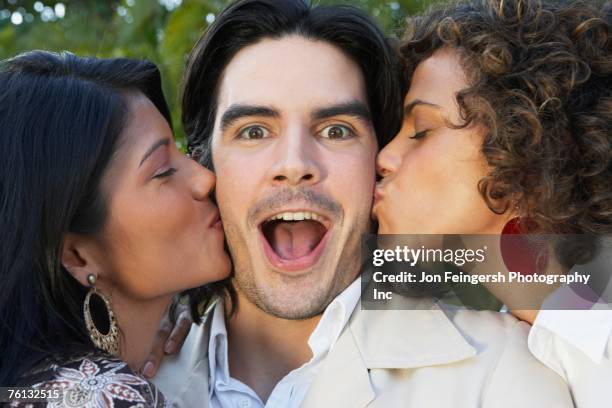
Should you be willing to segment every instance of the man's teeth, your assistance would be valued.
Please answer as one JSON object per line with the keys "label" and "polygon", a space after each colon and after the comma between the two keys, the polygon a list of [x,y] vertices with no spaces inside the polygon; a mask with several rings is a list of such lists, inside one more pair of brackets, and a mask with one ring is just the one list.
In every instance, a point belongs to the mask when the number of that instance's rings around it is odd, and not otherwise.
{"label": "man's teeth", "polygon": [[315,213],[311,212],[284,212],[279,214],[278,214],[271,217],[266,220],[267,221],[281,220],[286,221],[296,221],[309,220],[313,220],[321,222],[323,219],[323,217]]}

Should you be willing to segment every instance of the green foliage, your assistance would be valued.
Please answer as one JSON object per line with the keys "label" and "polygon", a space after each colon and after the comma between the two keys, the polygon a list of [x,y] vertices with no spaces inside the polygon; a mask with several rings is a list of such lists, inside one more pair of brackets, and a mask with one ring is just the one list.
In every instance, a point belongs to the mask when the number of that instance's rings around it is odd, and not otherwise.
{"label": "green foliage", "polygon": [[[102,57],[128,57],[148,59],[156,63],[160,68],[164,84],[164,89],[170,105],[174,121],[176,141],[179,146],[184,147],[184,133],[180,124],[180,85],[188,53],[209,23],[228,1],[220,0],[185,0],[181,1],[157,0],[100,0],[94,1],[74,0],[70,1],[0,0],[0,60],[28,50],[41,49],[56,51],[67,50],[78,55]],[[422,10],[431,0],[358,0],[349,1],[327,0],[312,0],[317,4],[328,4],[349,3],[367,10],[381,25],[389,35],[397,35],[405,16]]]}

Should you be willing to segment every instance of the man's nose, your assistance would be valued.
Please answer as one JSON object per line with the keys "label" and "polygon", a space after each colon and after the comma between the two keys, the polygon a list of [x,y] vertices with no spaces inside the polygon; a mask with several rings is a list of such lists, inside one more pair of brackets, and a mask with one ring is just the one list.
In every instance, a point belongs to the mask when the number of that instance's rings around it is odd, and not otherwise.
{"label": "man's nose", "polygon": [[279,139],[275,151],[275,162],[270,169],[270,178],[273,184],[278,185],[299,186],[316,184],[321,179],[321,169],[317,160],[316,143],[315,136],[311,135],[306,129],[295,129],[288,132]]}

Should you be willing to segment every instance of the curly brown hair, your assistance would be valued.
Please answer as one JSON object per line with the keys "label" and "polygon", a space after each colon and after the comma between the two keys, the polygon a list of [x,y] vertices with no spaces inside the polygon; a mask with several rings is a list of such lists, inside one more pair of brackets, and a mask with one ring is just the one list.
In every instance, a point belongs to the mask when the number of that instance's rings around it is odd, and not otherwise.
{"label": "curly brown hair", "polygon": [[458,51],[470,86],[456,95],[465,126],[473,121],[483,124],[488,130],[481,150],[492,170],[477,186],[492,211],[503,213],[516,204],[521,217],[529,220],[530,232],[571,233],[611,233],[612,228],[612,42],[609,37],[610,17],[594,5],[584,2],[552,2],[533,0],[477,0],[431,10],[408,21],[408,29],[400,50],[405,69],[406,78],[410,78],[417,65],[438,50],[447,47]]}

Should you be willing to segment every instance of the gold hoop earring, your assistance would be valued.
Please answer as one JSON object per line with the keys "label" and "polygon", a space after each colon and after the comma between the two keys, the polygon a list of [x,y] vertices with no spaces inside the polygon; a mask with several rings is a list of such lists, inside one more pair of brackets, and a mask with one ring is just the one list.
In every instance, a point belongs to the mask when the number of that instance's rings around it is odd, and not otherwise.
{"label": "gold hoop earring", "polygon": [[[110,304],[106,297],[95,289],[96,278],[94,274],[89,274],[86,279],[90,285],[90,289],[86,296],[83,307],[84,318],[90,338],[95,346],[113,356],[117,357],[119,354],[119,335],[115,317]],[[107,334],[100,332],[94,323],[91,312],[90,303],[92,295],[99,297],[103,302],[106,308],[109,325]]]}

